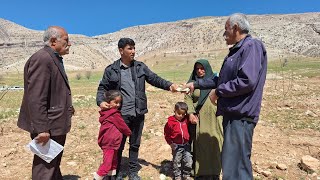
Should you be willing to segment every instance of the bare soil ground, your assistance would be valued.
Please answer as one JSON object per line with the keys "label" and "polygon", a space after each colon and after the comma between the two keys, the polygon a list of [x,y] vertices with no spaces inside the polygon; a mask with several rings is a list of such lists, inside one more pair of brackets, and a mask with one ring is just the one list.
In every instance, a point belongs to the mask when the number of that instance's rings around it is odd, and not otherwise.
{"label": "bare soil ground", "polygon": [[[274,78],[267,81],[265,88],[261,118],[255,130],[253,142],[252,160],[255,177],[255,179],[285,179],[289,180],[300,179],[317,179],[317,177],[309,175],[298,167],[301,157],[305,155],[310,155],[320,160],[320,123],[319,119],[320,111],[319,78],[296,78],[289,81],[284,81]],[[171,152],[163,137],[163,127],[166,121],[167,116],[172,114],[173,104],[184,99],[182,94],[172,94],[168,92],[152,88],[148,90],[148,102],[149,112],[146,117],[145,125],[139,157],[141,166],[140,175],[145,179],[159,179],[160,172],[168,176],[171,174],[170,168]],[[73,126],[71,131],[68,135],[61,167],[65,179],[92,179],[91,173],[97,170],[102,158],[102,154],[97,144],[97,136],[99,128],[98,117],[98,109],[95,105],[94,97],[89,97],[85,100],[92,102],[92,106],[88,108],[76,108],[76,114],[73,118]],[[7,119],[0,122],[0,179],[8,180],[15,179],[30,179],[31,174],[32,156],[24,147],[30,140],[28,133],[21,130],[16,127],[16,119]],[[287,170],[280,170],[273,167],[276,163],[281,163],[287,166]],[[268,178],[261,174],[263,170],[272,172]],[[127,149],[124,155],[124,163],[127,159]],[[319,180],[320,172],[318,169],[318,178]]]}

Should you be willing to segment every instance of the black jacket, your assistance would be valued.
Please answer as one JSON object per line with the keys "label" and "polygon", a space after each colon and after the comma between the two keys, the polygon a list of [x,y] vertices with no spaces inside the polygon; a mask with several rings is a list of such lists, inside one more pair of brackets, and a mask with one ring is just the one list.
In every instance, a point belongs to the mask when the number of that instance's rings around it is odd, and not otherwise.
{"label": "black jacket", "polygon": [[[142,115],[148,112],[147,105],[147,99],[145,91],[145,82],[147,82],[153,86],[166,90],[168,90],[172,83],[160,77],[149,69],[144,63],[139,61],[133,60],[133,64],[134,68],[132,70],[132,76],[135,83],[135,94],[136,92],[135,102],[136,114]],[[97,92],[96,100],[98,107],[101,102],[105,101],[104,96],[104,92],[108,90],[120,90],[121,81],[120,58],[112,64],[106,67],[103,77],[99,84]]]}

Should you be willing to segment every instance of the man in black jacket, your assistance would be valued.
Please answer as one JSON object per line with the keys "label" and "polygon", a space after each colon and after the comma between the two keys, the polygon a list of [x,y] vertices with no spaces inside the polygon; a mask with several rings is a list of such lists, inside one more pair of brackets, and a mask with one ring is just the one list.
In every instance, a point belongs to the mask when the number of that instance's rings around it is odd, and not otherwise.
{"label": "man in black jacket", "polygon": [[[106,109],[109,105],[104,99],[103,93],[108,90],[120,90],[123,97],[123,100],[121,108],[121,113],[126,123],[132,131],[132,134],[129,139],[130,144],[129,153],[129,180],[139,180],[140,178],[137,173],[139,169],[138,166],[138,155],[145,116],[148,111],[147,106],[147,99],[145,91],[145,81],[156,87],[173,92],[175,92],[178,86],[160,77],[149,69],[145,64],[134,59],[135,53],[135,42],[129,38],[121,38],[118,43],[118,47],[121,57],[112,64],[106,67],[103,77],[99,85],[96,98],[97,104],[101,109]],[[122,173],[119,173],[120,169],[122,153],[126,140],[126,136],[124,136],[118,155],[118,159],[117,178],[118,180],[122,179]]]}

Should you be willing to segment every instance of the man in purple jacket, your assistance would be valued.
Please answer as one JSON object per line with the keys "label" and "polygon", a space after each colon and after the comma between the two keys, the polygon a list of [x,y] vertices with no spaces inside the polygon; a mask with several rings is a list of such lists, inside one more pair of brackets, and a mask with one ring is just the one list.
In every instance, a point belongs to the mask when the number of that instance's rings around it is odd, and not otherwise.
{"label": "man in purple jacket", "polygon": [[261,41],[253,38],[248,34],[250,26],[249,22],[244,14],[237,13],[232,15],[226,20],[224,36],[227,45],[233,45],[229,50],[228,54],[225,58],[218,77],[212,77],[212,79],[200,79],[197,81],[189,83],[185,86],[193,90],[194,88],[207,89],[213,89],[209,97],[213,104],[217,102],[217,116],[223,115],[224,141],[222,151],[222,162],[223,180],[246,180],[253,179],[251,161],[252,140],[254,129],[258,121],[261,107],[262,95],[266,77],[267,67],[267,55],[266,50]]}

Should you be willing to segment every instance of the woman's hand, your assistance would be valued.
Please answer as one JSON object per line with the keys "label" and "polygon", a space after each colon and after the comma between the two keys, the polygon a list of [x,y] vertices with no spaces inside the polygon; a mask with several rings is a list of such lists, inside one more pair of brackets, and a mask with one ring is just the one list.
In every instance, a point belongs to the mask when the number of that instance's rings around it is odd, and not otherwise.
{"label": "woman's hand", "polygon": [[189,120],[191,123],[192,124],[197,124],[198,120],[198,117],[197,116],[193,114],[189,114]]}
{"label": "woman's hand", "polygon": [[188,88],[191,90],[187,93],[192,93],[194,90],[194,82],[190,82],[186,84],[185,84],[183,88]]}
{"label": "woman's hand", "polygon": [[213,91],[212,89],[209,95],[210,100],[212,104],[217,105],[217,101],[219,97],[216,95],[215,90],[214,88]]}

